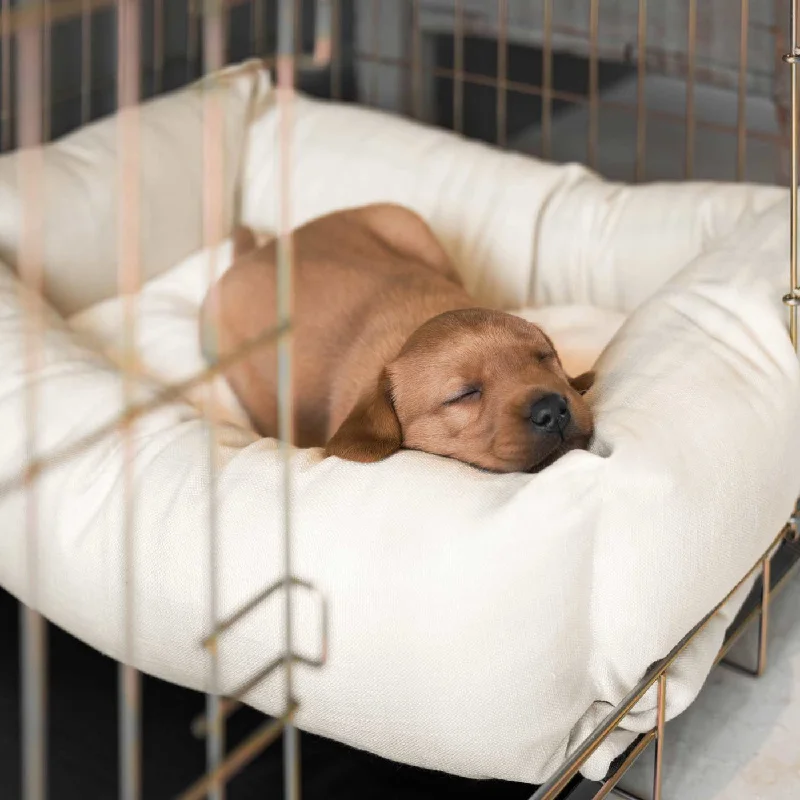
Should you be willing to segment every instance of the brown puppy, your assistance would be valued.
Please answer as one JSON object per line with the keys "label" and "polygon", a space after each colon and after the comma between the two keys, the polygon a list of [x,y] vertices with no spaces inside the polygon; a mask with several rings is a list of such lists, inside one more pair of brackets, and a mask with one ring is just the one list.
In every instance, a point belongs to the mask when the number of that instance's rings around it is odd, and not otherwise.
{"label": "brown puppy", "polygon": [[[593,431],[592,416],[581,395],[592,385],[591,372],[572,380],[565,373],[550,340],[538,327],[515,316],[476,307],[428,225],[411,211],[395,205],[381,204],[330,214],[298,228],[293,235],[293,381],[295,441],[300,447],[326,446],[326,454],[361,462],[381,461],[402,447],[448,456],[485,469],[502,472],[529,471],[544,466],[568,450],[586,446]],[[236,234],[235,262],[206,298],[202,314],[204,331],[213,318],[219,321],[217,354],[224,357],[265,332],[276,323],[276,241],[258,247],[251,232],[241,228]],[[237,362],[225,375],[261,435],[277,435],[277,356],[272,344]]]}

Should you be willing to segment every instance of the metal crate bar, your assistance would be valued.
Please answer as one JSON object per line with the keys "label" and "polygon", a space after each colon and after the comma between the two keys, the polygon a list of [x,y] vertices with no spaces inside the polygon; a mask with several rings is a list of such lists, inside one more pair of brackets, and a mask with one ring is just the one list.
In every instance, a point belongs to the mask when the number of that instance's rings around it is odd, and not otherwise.
{"label": "metal crate bar", "polygon": [[[39,29],[29,28],[17,35],[17,138],[21,147],[19,177],[23,202],[19,264],[20,298],[26,312],[24,332],[25,369],[30,378],[26,383],[25,400],[26,447],[28,460],[35,459],[38,448],[36,419],[38,406],[35,379],[42,357],[42,307],[36,300],[41,290],[43,277],[43,256],[41,244],[43,193],[42,181],[43,171],[42,137],[43,109],[43,40]],[[27,591],[26,606],[20,606],[22,705],[22,778],[23,800],[44,800],[47,796],[47,694],[47,622],[37,613],[39,588],[38,559],[39,528],[37,487],[33,478],[25,477],[20,486],[25,492]],[[6,38],[13,29],[9,10],[3,27]],[[44,17],[42,6],[38,2],[35,7]]]}
{"label": "metal crate bar", "polygon": [[662,676],[666,679],[668,669],[675,660],[704,628],[722,607],[762,566],[763,560],[769,557],[776,546],[789,534],[790,526],[786,525],[772,542],[764,554],[753,567],[712,611],[693,629],[682,638],[666,657],[652,667],[635,687],[629,692],[551,777],[531,796],[530,800],[555,800],[605,738],[616,728],[653,685],[660,681]]}

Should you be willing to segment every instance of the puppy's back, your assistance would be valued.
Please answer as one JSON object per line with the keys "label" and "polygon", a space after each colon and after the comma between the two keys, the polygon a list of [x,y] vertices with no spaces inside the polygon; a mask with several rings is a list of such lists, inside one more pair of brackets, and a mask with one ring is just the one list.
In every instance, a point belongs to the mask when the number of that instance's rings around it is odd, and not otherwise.
{"label": "puppy's back", "polygon": [[[447,256],[425,222],[414,213],[397,205],[381,204],[329,214],[295,230],[293,238],[293,380],[296,443],[302,447],[323,445],[333,423],[376,376],[384,364],[394,357],[412,330],[442,311],[471,304]],[[202,315],[204,323],[219,320],[217,352],[224,357],[276,326],[277,244],[274,240],[239,257],[206,299]],[[273,342],[242,359],[225,375],[262,435],[277,435],[277,372],[276,349]]]}

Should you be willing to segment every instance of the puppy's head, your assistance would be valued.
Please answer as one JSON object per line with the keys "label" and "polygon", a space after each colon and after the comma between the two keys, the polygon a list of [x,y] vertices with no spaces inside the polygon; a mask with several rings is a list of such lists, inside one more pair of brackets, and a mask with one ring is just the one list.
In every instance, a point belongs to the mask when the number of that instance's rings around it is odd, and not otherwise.
{"label": "puppy's head", "polygon": [[574,379],[567,377],[550,339],[536,326],[512,315],[483,309],[470,309],[444,313],[426,322],[410,336],[398,357],[384,369],[377,384],[356,406],[327,445],[326,454],[366,463],[381,460],[403,447],[449,457],[486,469],[499,472],[534,471],[543,468],[571,449],[587,447],[593,432],[593,418],[583,396],[594,380],[591,372]]}

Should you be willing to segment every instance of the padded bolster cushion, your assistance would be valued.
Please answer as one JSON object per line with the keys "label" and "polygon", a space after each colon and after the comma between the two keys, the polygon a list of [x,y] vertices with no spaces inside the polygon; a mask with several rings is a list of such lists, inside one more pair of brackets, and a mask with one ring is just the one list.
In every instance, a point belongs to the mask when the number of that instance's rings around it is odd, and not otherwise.
{"label": "padded bolster cushion", "polygon": [[[15,270],[19,264],[22,224],[40,226],[44,249],[45,295],[60,312],[68,315],[117,292],[118,282],[120,197],[128,190],[140,197],[140,260],[137,266],[143,280],[158,274],[203,246],[204,191],[208,186],[208,163],[221,163],[221,186],[213,202],[219,204],[224,236],[230,229],[235,208],[235,192],[244,151],[244,137],[257,94],[267,92],[269,78],[253,64],[238,65],[192,86],[143,104],[138,110],[138,187],[122,185],[121,114],[101,120],[42,148],[42,174],[36,176],[32,195],[37,214],[25,222],[24,186],[16,153],[0,156],[0,256]],[[204,117],[211,119],[211,96],[225,123],[215,141],[211,124],[203,126]],[[216,159],[210,148],[221,150]]]}
{"label": "padded bolster cushion", "polygon": [[[786,197],[783,188],[707,183],[661,183],[633,186],[603,181],[580,164],[557,165],[506,152],[439,130],[372,110],[300,98],[294,103],[290,211],[292,224],[298,225],[333,210],[375,202],[396,202],[412,208],[427,219],[462,274],[467,287],[480,303],[503,308],[588,303],[627,314],[700,252]],[[277,185],[278,120],[274,94],[261,95],[250,130],[242,213],[245,222],[259,229],[276,230],[280,200]]]}
{"label": "padded bolster cushion", "polygon": [[[293,167],[294,221],[372,199],[404,201],[424,214],[446,243],[480,301],[520,306],[531,291],[584,292],[574,272],[601,239],[621,287],[632,270],[647,270],[652,252],[657,277],[623,300],[612,290],[608,303],[639,304],[601,357],[591,399],[598,421],[593,452],[572,452],[539,475],[491,475],[448,460],[407,451],[371,467],[323,458],[317,449],[291,455],[292,550],[294,575],[315,582],[330,603],[330,651],[323,670],[298,666],[295,675],[301,727],[393,759],[464,775],[540,783],[633,685],[730,591],[772,541],[792,507],[800,482],[800,373],[780,300],[787,277],[787,193],[754,188],[650,187],[617,193],[615,214],[599,214],[596,199],[607,191],[585,169],[538,163],[369,112],[305,100],[299,104]],[[28,528],[24,491],[0,495],[0,584],[97,649],[165,679],[204,690],[210,686],[209,661],[200,643],[209,630],[209,430],[198,410],[186,402],[164,407],[134,424],[129,445],[117,431],[41,476],[36,488],[36,530]],[[38,373],[26,375],[24,310],[13,273],[0,271],[0,481],[23,468],[27,455],[72,442],[122,411],[122,380],[110,363],[84,349],[56,313],[48,313]],[[230,615],[281,575],[283,560],[283,461],[274,444],[235,424],[217,430],[218,614]],[[221,637],[219,691],[229,692],[253,676],[282,650],[282,597],[274,596]],[[274,104],[269,100],[250,129],[242,185],[247,221],[275,227]],[[667,700],[670,718],[696,697],[749,583],[672,667]],[[69,283],[90,279],[80,260],[104,264],[87,212],[81,237],[63,239],[70,252],[48,252],[48,277],[75,306],[113,290],[113,275],[93,290],[69,295]],[[651,692],[585,765],[584,774],[598,779],[637,733],[655,724],[655,697]],[[296,650],[314,658],[320,645],[320,612],[314,596],[300,589],[293,593]],[[136,640],[125,643],[124,535],[130,522]],[[247,696],[251,705],[273,715],[283,709],[283,677],[276,673]],[[164,225],[151,231],[164,258],[199,237],[198,228],[177,247]],[[26,390],[36,393],[37,441],[26,441]],[[172,190],[167,166],[147,184],[148,201]],[[73,218],[68,205],[55,197],[53,223],[65,230]],[[694,214],[678,215],[679,208],[707,208],[700,218],[716,229],[700,236]],[[635,192],[652,206],[634,228]],[[558,229],[577,242],[541,246]],[[132,520],[126,520],[127,491],[136,499]],[[95,133],[75,134],[82,149]],[[142,383],[134,394],[145,399],[152,391]],[[669,225],[654,211],[662,201]]]}
{"label": "padded bolster cushion", "polygon": [[[573,452],[539,475],[490,475],[445,459],[407,451],[371,467],[322,458],[318,450],[297,451],[291,460],[294,574],[317,584],[330,604],[330,651],[324,670],[296,669],[301,727],[400,761],[465,775],[535,782],[543,780],[657,660],[734,586],[774,538],[798,494],[800,370],[786,334],[779,294],[785,271],[785,204],[764,217],[762,228],[696,260],[634,313],[601,358],[592,399],[598,417],[594,452]],[[36,580],[31,582],[25,492],[0,496],[0,583],[63,627],[106,653],[163,678],[200,689],[209,687],[208,661],[199,642],[209,631],[209,452],[207,427],[192,406],[176,402],[135,424],[129,450],[116,432],[41,477],[37,490]],[[217,432],[218,596],[220,616],[228,616],[281,575],[283,462],[273,442],[228,425]],[[79,346],[56,315],[49,316],[35,389],[38,400],[36,453],[67,444],[121,412],[121,376]],[[22,468],[26,455],[23,313],[16,283],[6,271],[0,275],[0,409],[2,478]],[[226,634],[220,644],[222,692],[231,692],[281,652],[283,606],[279,598],[264,604]],[[697,694],[750,581],[672,667],[667,714],[679,714]],[[651,692],[586,764],[584,774],[598,779],[634,736],[654,724],[655,698]],[[299,589],[294,597],[296,649],[313,658],[320,650],[320,613],[314,596]],[[135,492],[132,538],[136,636],[130,651],[124,639],[126,495]],[[283,683],[277,674],[252,691],[247,702],[268,713],[281,712]]]}

